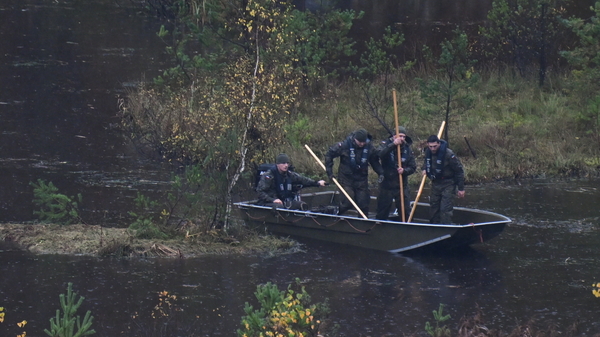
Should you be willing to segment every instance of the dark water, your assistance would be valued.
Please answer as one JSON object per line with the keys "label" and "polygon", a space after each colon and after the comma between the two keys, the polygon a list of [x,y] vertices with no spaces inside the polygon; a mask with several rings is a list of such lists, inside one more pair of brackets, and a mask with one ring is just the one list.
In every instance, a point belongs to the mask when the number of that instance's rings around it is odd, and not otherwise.
{"label": "dark water", "polygon": [[162,179],[158,169],[141,163],[116,126],[119,122],[117,100],[133,82],[156,76],[164,63],[164,46],[155,35],[159,24],[139,14],[140,8],[125,0],[118,1],[104,0],[93,1],[3,0],[0,8],[0,221],[32,221],[32,189],[28,183],[40,179],[53,182],[66,195],[84,194],[84,208],[91,223],[107,218],[109,223],[123,215],[120,205],[130,205],[137,188],[148,189]]}
{"label": "dark water", "polygon": [[[27,336],[41,336],[58,305],[58,296],[70,281],[85,300],[82,310],[92,310],[98,336],[119,336],[150,335],[142,330],[154,330],[156,321],[149,316],[163,289],[178,295],[177,305],[185,310],[178,313],[180,328],[193,330],[180,336],[233,336],[242,316],[244,301],[255,303],[253,294],[258,284],[271,281],[283,288],[299,277],[315,301],[329,299],[333,321],[341,325],[341,336],[399,336],[414,333],[425,336],[423,326],[440,303],[446,303],[454,332],[460,316],[473,314],[477,305],[483,310],[487,327],[508,331],[533,317],[543,325],[554,323],[563,329],[579,319],[582,336],[600,332],[596,314],[600,300],[591,295],[592,283],[600,281],[597,264],[600,237],[597,205],[600,201],[599,180],[539,181],[467,187],[467,197],[460,205],[495,211],[514,218],[514,223],[497,239],[460,255],[402,256],[306,241],[304,253],[283,256],[221,257],[175,260],[158,259],[125,260],[31,255],[2,246],[0,254],[0,307],[5,307],[6,321],[0,324],[0,336],[12,336],[22,332],[14,324],[27,319]],[[42,178],[53,182],[69,195],[84,191],[84,208],[90,220],[116,223],[127,213],[136,190],[152,191],[161,187],[168,174],[161,168],[141,160],[119,132],[116,101],[133,82],[158,75],[164,63],[163,46],[156,36],[157,23],[141,14],[133,2],[106,0],[73,1],[37,0],[4,0],[0,5],[0,222],[32,220],[30,181]],[[448,13],[446,2],[398,2],[398,8],[411,3],[432,17],[418,15],[414,20],[446,20],[437,14]],[[370,2],[380,15],[369,13],[374,25],[386,20],[380,13],[392,13],[386,5]],[[481,3],[458,2],[451,8],[480,8]],[[353,3],[360,8],[367,3]]]}
{"label": "dark water", "polygon": [[[361,1],[354,0],[338,2],[342,8],[365,12],[363,18],[353,25],[352,34],[360,40],[367,40],[373,36],[378,37],[382,36],[386,27],[391,26],[394,30],[404,35],[405,41],[399,49],[399,60],[404,61],[411,61],[422,57],[421,47],[426,44],[434,51],[439,52],[438,48],[441,41],[452,38],[452,31],[459,26],[471,36],[478,34],[479,26],[485,25],[488,11],[492,9],[492,0],[462,0],[458,1],[438,0],[395,0]],[[594,14],[589,8],[595,5],[595,0],[579,0],[561,3],[567,13],[565,17],[574,16],[584,18],[588,18]],[[567,41],[551,41],[558,46],[569,45]]]}
{"label": "dark water", "polygon": [[[13,321],[26,319],[32,335],[37,335],[57,307],[57,299],[67,282],[74,282],[76,290],[87,298],[84,306],[93,312],[99,336],[134,335],[138,324],[150,328],[155,321],[148,316],[158,301],[158,292],[166,290],[179,296],[177,302],[184,310],[179,317],[182,326],[190,326],[198,336],[233,336],[239,324],[245,301],[256,305],[253,293],[259,283],[273,282],[283,288],[299,277],[315,302],[329,299],[332,320],[341,325],[340,336],[399,336],[412,333],[424,336],[424,323],[432,320],[431,312],[443,302],[452,318],[448,324],[455,332],[460,317],[473,314],[478,306],[483,310],[486,327],[508,331],[533,318],[542,327],[554,325],[564,332],[571,323],[580,322],[580,337],[600,332],[596,313],[600,300],[592,295],[592,283],[600,281],[597,265],[598,248],[600,244],[600,219],[595,206],[600,201],[599,180],[561,182],[534,181],[518,184],[469,186],[463,205],[491,210],[511,216],[515,220],[501,236],[484,245],[478,245],[463,253],[450,255],[404,256],[304,240],[304,252],[291,255],[242,257],[211,257],[177,260],[159,259],[123,260],[80,257],[32,256],[22,252],[7,251],[0,253],[0,305],[6,307]],[[131,318],[137,313],[140,319]]]}

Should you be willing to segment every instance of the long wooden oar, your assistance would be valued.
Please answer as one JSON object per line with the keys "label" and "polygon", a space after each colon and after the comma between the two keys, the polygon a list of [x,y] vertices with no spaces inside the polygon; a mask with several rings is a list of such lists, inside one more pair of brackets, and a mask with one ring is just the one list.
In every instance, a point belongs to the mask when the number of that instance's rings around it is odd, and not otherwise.
{"label": "long wooden oar", "polygon": [[[364,219],[368,219],[368,218],[362,211],[339,183],[336,178],[332,178],[332,179],[336,185],[340,190],[352,204],[359,213]],[[315,160],[319,163],[322,168],[326,171],[326,167],[325,166],[322,162],[310,148],[309,146],[305,144],[305,148],[308,150]]]}
{"label": "long wooden oar", "polygon": [[[422,193],[426,180],[426,176],[425,174],[422,178],[422,179],[418,193],[413,205],[408,221],[409,222],[411,222],[413,218],[415,210],[416,210],[418,201]],[[445,121],[443,121],[441,126],[438,132],[438,138],[442,137],[442,135],[445,125]]]}
{"label": "long wooden oar", "polygon": [[[404,196],[403,185],[403,179],[402,174],[398,173],[399,177],[401,212],[402,216],[401,217],[403,223],[406,219],[405,212]],[[396,135],[398,138],[399,134],[399,127],[398,114],[396,94],[396,90],[393,88],[393,101],[395,117]],[[401,146],[397,146],[397,155],[398,167],[402,167],[401,154]]]}

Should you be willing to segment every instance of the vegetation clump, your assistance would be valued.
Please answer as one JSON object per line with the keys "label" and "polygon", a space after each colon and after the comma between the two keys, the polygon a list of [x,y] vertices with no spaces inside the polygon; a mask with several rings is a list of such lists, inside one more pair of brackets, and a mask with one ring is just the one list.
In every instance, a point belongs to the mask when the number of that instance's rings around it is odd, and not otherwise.
{"label": "vegetation clump", "polygon": [[593,295],[598,298],[599,296],[600,298],[600,282],[598,283],[593,284],[594,289],[592,291]]}
{"label": "vegetation clump", "polygon": [[34,189],[34,204],[39,207],[39,210],[34,210],[34,215],[37,215],[42,222],[49,223],[69,224],[82,221],[79,215],[78,205],[82,202],[82,195],[78,193],[77,198],[67,196],[58,192],[58,188],[51,182],[47,182],[39,178],[37,182],[30,182],[30,184]]}
{"label": "vegetation clump", "polygon": [[[324,303],[310,304],[310,297],[303,286],[298,291],[294,291],[290,285],[286,291],[280,291],[276,284],[269,283],[258,286],[255,295],[259,302],[260,308],[256,309],[251,305],[246,302],[244,310],[246,314],[242,319],[242,328],[237,331],[238,337],[260,337],[269,336],[273,337],[296,336],[300,337],[305,336],[319,336],[322,320],[329,310]],[[299,280],[296,280],[296,284],[299,285]]]}
{"label": "vegetation clump", "polygon": [[137,210],[128,213],[134,221],[126,228],[107,228],[100,225],[86,225],[78,214],[78,203],[58,191],[52,182],[47,183],[40,179],[37,184],[31,183],[34,187],[35,202],[42,210],[34,212],[43,224],[33,225],[0,224],[0,239],[14,243],[32,252],[59,254],[77,254],[107,256],[142,256],[185,257],[209,254],[266,254],[291,252],[299,250],[299,245],[290,239],[260,235],[244,226],[242,222],[238,221],[226,230],[214,227],[209,214],[204,213],[212,207],[203,203],[207,200],[204,177],[196,165],[186,169],[183,176],[175,175],[170,189],[166,191],[163,201],[154,200],[140,193],[135,200]]}
{"label": "vegetation clump", "polygon": [[444,305],[440,303],[438,310],[433,310],[433,314],[435,322],[435,326],[428,321],[426,322],[425,329],[428,334],[433,337],[450,337],[451,333],[450,329],[445,325],[443,323],[449,320],[452,317],[449,315],[444,315],[443,312]]}
{"label": "vegetation clump", "polygon": [[67,293],[59,295],[61,308],[56,310],[56,316],[50,319],[50,329],[45,329],[44,332],[51,337],[79,337],[91,335],[97,333],[91,327],[93,321],[93,317],[88,309],[82,321],[80,316],[75,316],[76,312],[83,302],[85,298],[76,294],[72,290],[72,283],[68,282]]}

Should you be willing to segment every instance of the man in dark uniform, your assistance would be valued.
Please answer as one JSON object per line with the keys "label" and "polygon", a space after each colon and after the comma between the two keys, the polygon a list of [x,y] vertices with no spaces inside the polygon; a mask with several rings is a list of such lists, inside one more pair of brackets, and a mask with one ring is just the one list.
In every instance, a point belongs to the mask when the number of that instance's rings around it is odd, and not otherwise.
{"label": "man in dark uniform", "polygon": [[[387,220],[394,200],[401,219],[400,188],[400,181],[399,176],[402,175],[403,185],[403,189],[405,220],[408,220],[410,213],[410,190],[407,177],[416,171],[416,162],[411,148],[412,140],[407,134],[405,127],[399,126],[397,134],[381,142],[377,149],[384,172],[383,179],[380,183],[379,188],[379,193],[377,205],[377,214],[376,218],[380,220]],[[401,158],[401,166],[398,166],[398,146],[400,146]]]}
{"label": "man in dark uniform", "polygon": [[288,156],[282,153],[277,156],[276,161],[276,167],[262,175],[256,189],[258,193],[258,204],[271,207],[292,208],[301,208],[294,202],[296,195],[296,191],[292,188],[296,185],[301,185],[305,187],[318,186],[325,186],[325,180],[316,181],[289,170],[290,160]]}
{"label": "man in dark uniform", "polygon": [[[330,147],[325,157],[325,161],[326,171],[330,180],[335,177],[333,174],[333,160],[339,156],[340,160],[338,171],[338,180],[340,184],[344,189],[354,200],[357,205],[366,216],[368,216],[370,197],[370,193],[368,183],[368,166],[370,165],[378,175],[382,175],[383,171],[376,152],[371,142],[372,138],[365,129],[358,129],[347,137],[344,141],[338,143]],[[340,215],[353,208],[351,202],[343,195],[340,202],[339,211]]]}
{"label": "man in dark uniform", "polygon": [[450,224],[453,211],[453,203],[455,195],[462,199],[465,195],[464,186],[464,171],[461,163],[452,150],[447,147],[447,142],[439,139],[436,135],[431,135],[427,140],[427,147],[425,150],[425,156],[424,165],[422,169],[423,175],[427,175],[432,182],[431,186],[430,205],[430,223],[435,223]]}

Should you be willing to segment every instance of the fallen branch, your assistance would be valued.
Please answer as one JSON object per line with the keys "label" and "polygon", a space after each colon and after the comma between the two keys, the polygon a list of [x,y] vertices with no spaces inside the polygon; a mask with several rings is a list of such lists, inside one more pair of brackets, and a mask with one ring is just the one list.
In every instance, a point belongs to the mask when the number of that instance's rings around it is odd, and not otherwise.
{"label": "fallen branch", "polygon": [[476,153],[470,145],[470,144],[466,136],[463,136],[464,139],[472,155],[476,160],[477,158],[477,157]]}

